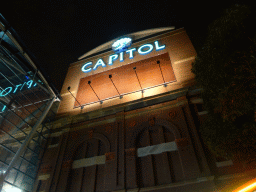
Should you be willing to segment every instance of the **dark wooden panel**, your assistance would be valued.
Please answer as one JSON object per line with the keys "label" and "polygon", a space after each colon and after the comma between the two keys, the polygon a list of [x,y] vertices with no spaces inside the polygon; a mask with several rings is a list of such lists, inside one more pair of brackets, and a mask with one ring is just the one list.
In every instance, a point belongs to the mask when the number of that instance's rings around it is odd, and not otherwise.
{"label": "dark wooden panel", "polygon": [[104,183],[105,169],[105,165],[98,165],[96,179],[96,191],[105,191]]}
{"label": "dark wooden panel", "polygon": [[37,191],[42,191],[47,187],[48,181],[46,180],[40,180],[39,183]]}
{"label": "dark wooden panel", "polygon": [[105,154],[106,158],[105,167],[105,189],[106,191],[110,191],[115,190],[117,181],[117,166],[116,153],[114,152],[109,152]]}
{"label": "dark wooden panel", "polygon": [[[155,167],[155,171],[156,185],[167,184],[165,183],[170,183],[172,182],[170,172],[169,164],[168,160],[167,153],[160,153],[162,154],[153,155],[152,157],[154,160]],[[151,133],[152,143],[152,145],[156,145],[158,144],[165,143],[165,141],[163,133],[163,129],[161,126],[157,126]]]}
{"label": "dark wooden panel", "polygon": [[[98,165],[97,171],[96,186],[96,191],[105,191],[104,184],[105,169],[105,165]],[[100,140],[99,143],[99,151],[98,155],[101,156],[101,155],[105,155],[105,148],[102,142]]]}
{"label": "dark wooden panel", "polygon": [[[84,192],[91,192],[95,191],[95,186],[97,170],[97,165],[92,165],[94,166],[85,167],[83,173],[83,178],[82,187],[81,191]],[[98,156],[98,152],[99,140],[93,139],[88,142],[86,158],[97,156]]]}
{"label": "dark wooden panel", "polygon": [[[69,189],[73,192],[80,192],[81,190],[82,181],[83,175],[83,168],[79,168],[75,169],[72,169],[71,173],[70,178],[71,183]],[[87,147],[87,142],[85,142],[77,148],[76,153],[74,159],[75,160],[77,160],[85,158]]]}
{"label": "dark wooden panel", "polygon": [[125,149],[126,155],[126,188],[128,189],[137,188],[137,182],[136,167],[137,149],[135,148]]}
{"label": "dark wooden panel", "polygon": [[76,169],[72,169],[71,174],[69,178],[70,183],[71,182],[69,187],[69,191],[76,192],[80,192],[81,188],[82,180],[83,168],[78,168]]}
{"label": "dark wooden panel", "polygon": [[163,130],[164,134],[164,139],[166,143],[175,141],[175,137],[173,133],[168,130],[169,129],[164,128]]}
{"label": "dark wooden panel", "polygon": [[177,182],[182,180],[184,179],[184,175],[181,163],[180,157],[178,151],[173,151],[175,152],[168,152],[168,156],[170,164],[169,163],[170,167],[171,173],[173,180],[173,182]]}
{"label": "dark wooden panel", "polygon": [[[178,152],[179,151],[174,151],[170,152],[165,152],[164,154],[168,155],[167,156],[168,161],[169,165],[170,174],[172,182],[174,182],[181,181],[184,177],[181,164],[180,159]],[[167,129],[163,127],[164,139],[166,143],[175,141],[175,137],[174,134]]]}
{"label": "dark wooden panel", "polygon": [[125,143],[124,145],[125,140],[125,136],[124,121],[124,112],[121,112],[117,114],[118,121],[117,119],[118,127],[118,143],[116,144],[118,148],[117,152],[116,150],[118,156],[117,159],[117,189],[121,189],[125,188],[125,147],[124,149]]}
{"label": "dark wooden panel", "polygon": [[87,142],[82,143],[80,146],[79,145],[76,151],[76,153],[74,159],[75,160],[81,159],[85,158],[87,151]]}
{"label": "dark wooden panel", "polygon": [[58,181],[60,174],[61,170],[61,166],[65,150],[68,138],[68,133],[61,135],[61,140],[59,144],[60,150],[57,162],[56,161],[56,166],[52,181],[51,188],[50,186],[50,191],[55,191],[57,186]]}
{"label": "dark wooden panel", "polygon": [[[140,187],[146,187],[153,186],[155,185],[153,169],[152,158],[150,154],[149,156],[147,156],[139,158],[138,166],[139,166],[138,171],[140,171],[141,179],[138,181],[142,183],[139,183]],[[140,140],[140,144],[138,148],[143,147],[150,146],[150,138],[148,130],[145,130],[139,139]]]}
{"label": "dark wooden panel", "polygon": [[152,157],[150,156],[144,156],[146,157],[141,157],[140,159],[141,177],[142,175],[141,181],[142,179],[142,184],[139,185],[142,185],[142,187],[146,187],[153,186],[155,185],[153,169],[152,162]]}
{"label": "dark wooden panel", "polygon": [[66,191],[68,177],[71,170],[71,165],[73,164],[69,161],[66,161],[62,163],[62,167],[60,175],[58,184],[56,190],[56,192],[61,192]]}
{"label": "dark wooden panel", "polygon": [[102,141],[99,140],[99,145],[98,154],[99,156],[104,155],[105,155],[106,151],[106,149]]}

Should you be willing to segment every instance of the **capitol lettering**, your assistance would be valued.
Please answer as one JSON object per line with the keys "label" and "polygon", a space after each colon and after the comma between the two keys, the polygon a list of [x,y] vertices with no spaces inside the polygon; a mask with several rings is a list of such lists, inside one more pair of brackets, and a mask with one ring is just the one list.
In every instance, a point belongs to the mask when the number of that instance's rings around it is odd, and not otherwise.
{"label": "capitol lettering", "polygon": [[[112,64],[113,66],[113,62],[119,59],[120,63],[124,61],[124,53],[129,55],[129,59],[133,59],[134,57],[134,52],[136,52],[136,51],[141,55],[145,55],[151,53],[154,49],[155,46],[155,50],[158,51],[165,49],[166,46],[164,45],[159,45],[159,41],[155,41],[153,45],[151,44],[145,44],[139,47],[137,51],[136,48],[132,48],[125,51],[126,52],[121,52],[118,54],[114,54],[109,56],[108,62],[107,64],[111,66]],[[106,63],[100,58],[93,66],[93,64],[92,62],[88,62],[83,65],[81,69],[84,73],[87,73],[92,71],[93,70],[97,70],[99,66],[104,67],[106,67]]]}

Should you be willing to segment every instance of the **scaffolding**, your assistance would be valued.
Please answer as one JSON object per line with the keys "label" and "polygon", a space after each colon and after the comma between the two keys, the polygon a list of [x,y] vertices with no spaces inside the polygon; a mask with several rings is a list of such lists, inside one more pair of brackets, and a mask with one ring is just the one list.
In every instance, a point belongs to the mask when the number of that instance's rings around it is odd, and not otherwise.
{"label": "scaffolding", "polygon": [[16,33],[0,13],[0,191],[4,192],[13,191],[21,191],[28,192],[33,190],[33,186],[35,181],[40,161],[44,152],[44,147],[48,137],[51,132],[51,122],[55,115],[60,101],[58,93],[43,74],[41,69],[36,64],[35,59],[32,54],[28,51]]}

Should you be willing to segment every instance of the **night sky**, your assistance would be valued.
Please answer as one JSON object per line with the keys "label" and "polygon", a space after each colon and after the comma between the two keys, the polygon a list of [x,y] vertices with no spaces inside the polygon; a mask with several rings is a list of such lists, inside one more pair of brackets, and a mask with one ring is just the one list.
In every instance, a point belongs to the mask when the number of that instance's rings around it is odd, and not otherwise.
{"label": "night sky", "polygon": [[55,0],[51,1],[47,0],[10,0],[1,5],[0,12],[15,30],[28,48],[36,57],[40,66],[45,70],[56,88],[60,91],[68,68],[69,64],[75,62],[81,55],[102,44],[123,35],[139,31],[153,28],[174,26],[177,29],[184,27],[196,49],[199,50],[203,43],[207,33],[207,27],[210,23],[221,15],[226,8],[233,4],[239,2],[230,0],[220,3],[213,1],[187,1],[176,1],[172,0],[164,1],[139,1],[125,1],[81,0],[73,1]]}

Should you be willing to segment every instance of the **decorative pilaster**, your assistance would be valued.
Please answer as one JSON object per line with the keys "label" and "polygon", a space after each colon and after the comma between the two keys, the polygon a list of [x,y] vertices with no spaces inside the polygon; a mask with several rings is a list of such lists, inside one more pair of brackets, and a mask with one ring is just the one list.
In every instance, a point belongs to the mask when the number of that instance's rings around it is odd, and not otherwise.
{"label": "decorative pilaster", "polygon": [[200,171],[196,157],[194,152],[193,147],[188,138],[181,138],[175,140],[178,150],[181,162],[184,175],[185,179],[190,179],[199,177],[201,173],[200,172]]}
{"label": "decorative pilaster", "polygon": [[116,153],[114,152],[109,152],[105,154],[106,159],[105,166],[105,177],[104,181],[105,189],[106,191],[110,191],[115,190],[116,186],[116,178],[117,174],[116,163]]}
{"label": "decorative pilaster", "polygon": [[126,163],[126,188],[129,189],[137,188],[137,182],[136,167],[137,149],[135,148],[125,149]]}

